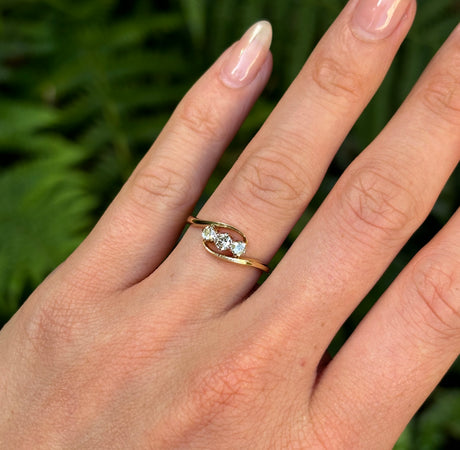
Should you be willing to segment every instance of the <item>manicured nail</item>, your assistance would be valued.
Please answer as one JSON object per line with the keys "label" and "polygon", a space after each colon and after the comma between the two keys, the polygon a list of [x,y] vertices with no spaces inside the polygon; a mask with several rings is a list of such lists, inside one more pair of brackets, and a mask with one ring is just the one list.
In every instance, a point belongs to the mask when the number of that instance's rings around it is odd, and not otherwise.
{"label": "manicured nail", "polygon": [[373,40],[383,39],[391,35],[399,24],[406,13],[410,4],[414,0],[360,0],[354,12],[352,21],[353,29],[362,37]]}
{"label": "manicured nail", "polygon": [[238,42],[234,46],[227,60],[224,64],[222,69],[221,76],[222,81],[228,86],[234,88],[239,88],[248,85],[256,76],[263,64],[265,60],[270,47],[272,36],[272,29],[270,23],[266,21],[259,21],[249,28]]}

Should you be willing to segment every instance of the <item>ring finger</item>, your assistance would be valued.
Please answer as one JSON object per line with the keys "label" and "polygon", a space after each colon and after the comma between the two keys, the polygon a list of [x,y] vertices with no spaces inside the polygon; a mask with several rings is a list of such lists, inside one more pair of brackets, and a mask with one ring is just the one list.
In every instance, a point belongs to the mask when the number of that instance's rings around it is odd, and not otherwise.
{"label": "ring finger", "polygon": [[[332,158],[349,131],[380,84],[396,52],[411,24],[415,11],[415,2],[411,0],[389,0],[384,2],[373,0],[351,0],[337,19],[310,57],[300,73],[259,132],[246,149],[219,187],[200,212],[200,218],[228,223],[245,232],[248,238],[248,254],[264,261],[270,260],[305,208],[318,187]],[[240,266],[212,261],[210,255],[203,251],[198,230],[190,229],[170,257],[153,275],[153,279],[174,272],[180,261],[193,261],[188,270],[181,270],[182,276],[193,282],[196,292],[206,292],[213,309],[218,311],[238,301],[253,285],[260,273]],[[221,292],[232,293],[222,297]]]}

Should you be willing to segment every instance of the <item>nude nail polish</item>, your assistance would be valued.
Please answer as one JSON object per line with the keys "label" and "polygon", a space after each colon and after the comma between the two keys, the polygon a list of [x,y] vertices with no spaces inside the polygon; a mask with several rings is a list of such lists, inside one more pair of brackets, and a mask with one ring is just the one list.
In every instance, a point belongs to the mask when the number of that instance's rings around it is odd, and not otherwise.
{"label": "nude nail polish", "polygon": [[410,5],[413,0],[360,0],[357,5],[353,15],[352,22],[353,30],[361,37],[373,40],[383,39],[390,36],[399,24],[406,13]]}
{"label": "nude nail polish", "polygon": [[239,88],[248,85],[256,76],[263,64],[267,56],[270,47],[272,36],[272,29],[270,23],[266,21],[259,21],[249,28],[238,42],[234,45],[228,58],[224,64],[221,73],[221,80],[228,86],[234,88]]}

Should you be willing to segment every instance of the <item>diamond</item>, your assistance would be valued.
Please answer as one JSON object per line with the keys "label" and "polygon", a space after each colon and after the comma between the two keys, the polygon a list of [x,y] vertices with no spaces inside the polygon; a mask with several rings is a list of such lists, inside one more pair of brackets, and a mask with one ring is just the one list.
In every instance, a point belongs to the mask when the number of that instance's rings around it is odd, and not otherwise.
{"label": "diamond", "polygon": [[204,241],[209,241],[214,242],[217,236],[217,232],[216,231],[212,225],[209,225],[204,228],[202,232],[202,237]]}
{"label": "diamond", "polygon": [[214,242],[217,248],[222,251],[227,250],[229,250],[233,242],[229,234],[225,233],[217,233],[216,238],[215,236]]}
{"label": "diamond", "polygon": [[245,253],[246,249],[246,244],[245,242],[237,241],[236,242],[232,242],[231,246],[231,250],[233,254],[235,257],[239,257],[243,255]]}

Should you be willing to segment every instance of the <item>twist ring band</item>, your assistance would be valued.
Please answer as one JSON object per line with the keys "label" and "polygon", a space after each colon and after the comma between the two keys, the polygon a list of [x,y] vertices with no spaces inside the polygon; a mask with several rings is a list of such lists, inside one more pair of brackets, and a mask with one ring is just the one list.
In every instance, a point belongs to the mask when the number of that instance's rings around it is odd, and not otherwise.
{"label": "twist ring band", "polygon": [[[202,233],[203,245],[206,250],[214,256],[229,262],[239,264],[256,268],[266,272],[270,271],[269,267],[256,259],[245,257],[241,257],[245,254],[247,243],[247,238],[240,230],[228,224],[206,220],[202,220],[190,215],[187,220],[189,224],[203,228]],[[241,236],[242,240],[240,241],[233,240],[231,236],[227,233],[222,233],[217,230],[224,229],[233,231]],[[232,256],[217,252],[209,246],[212,242],[218,250],[231,252]]]}

